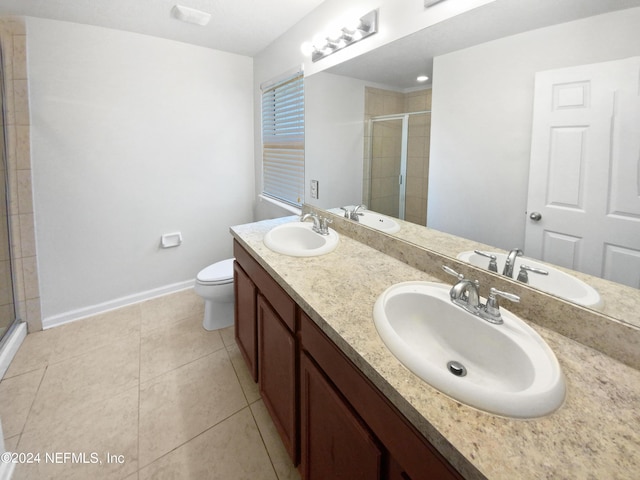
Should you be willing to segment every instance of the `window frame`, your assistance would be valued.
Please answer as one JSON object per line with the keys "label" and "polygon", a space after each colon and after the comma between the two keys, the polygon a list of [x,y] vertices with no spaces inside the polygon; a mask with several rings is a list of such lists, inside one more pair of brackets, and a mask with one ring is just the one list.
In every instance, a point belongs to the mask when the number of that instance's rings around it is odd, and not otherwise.
{"label": "window frame", "polygon": [[304,133],[305,116],[304,75],[303,71],[297,69],[271,82],[261,85],[261,134],[262,176],[261,195],[297,208],[301,207],[304,200],[304,177],[305,163],[304,146],[305,142]]}

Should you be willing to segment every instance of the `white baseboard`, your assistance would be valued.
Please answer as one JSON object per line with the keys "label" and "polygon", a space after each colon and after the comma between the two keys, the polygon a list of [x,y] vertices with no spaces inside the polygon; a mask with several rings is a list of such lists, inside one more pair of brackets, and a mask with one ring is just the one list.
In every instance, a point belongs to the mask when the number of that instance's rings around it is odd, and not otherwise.
{"label": "white baseboard", "polygon": [[64,324],[109,311],[157,297],[177,292],[194,287],[194,279],[189,281],[181,282],[123,297],[106,302],[91,306],[85,307],[49,317],[43,318],[43,330]]}
{"label": "white baseboard", "polygon": [[[27,334],[27,327],[26,323],[22,322],[15,327],[0,352],[0,378],[3,377],[10,364]],[[2,467],[1,462],[0,467]],[[0,477],[0,479],[4,477]]]}

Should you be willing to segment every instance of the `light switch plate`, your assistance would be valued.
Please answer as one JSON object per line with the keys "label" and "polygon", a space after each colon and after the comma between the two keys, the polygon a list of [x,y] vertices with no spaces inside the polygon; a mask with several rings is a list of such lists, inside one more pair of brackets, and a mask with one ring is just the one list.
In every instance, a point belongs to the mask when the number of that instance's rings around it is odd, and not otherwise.
{"label": "light switch plate", "polygon": [[316,199],[320,198],[319,197],[319,181],[317,180],[311,180],[311,189],[310,187],[311,193],[311,198]]}

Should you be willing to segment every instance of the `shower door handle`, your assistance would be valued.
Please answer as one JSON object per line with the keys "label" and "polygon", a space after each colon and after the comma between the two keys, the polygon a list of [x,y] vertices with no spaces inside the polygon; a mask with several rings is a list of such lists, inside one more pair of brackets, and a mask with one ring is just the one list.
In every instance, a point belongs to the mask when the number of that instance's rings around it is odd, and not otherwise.
{"label": "shower door handle", "polygon": [[399,185],[402,185],[403,183],[403,175],[399,175]]}

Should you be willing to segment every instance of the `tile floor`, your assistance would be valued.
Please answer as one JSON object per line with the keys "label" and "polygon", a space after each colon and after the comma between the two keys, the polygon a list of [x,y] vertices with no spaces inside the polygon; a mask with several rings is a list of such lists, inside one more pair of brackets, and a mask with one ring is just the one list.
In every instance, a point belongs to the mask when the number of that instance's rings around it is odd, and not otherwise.
{"label": "tile floor", "polygon": [[14,479],[224,479],[291,479],[300,478],[287,455],[233,338],[233,327],[209,333],[202,328],[203,302],[192,290],[185,290],[27,336],[0,385],[0,414],[7,451],[40,454],[40,464],[16,465]]}

